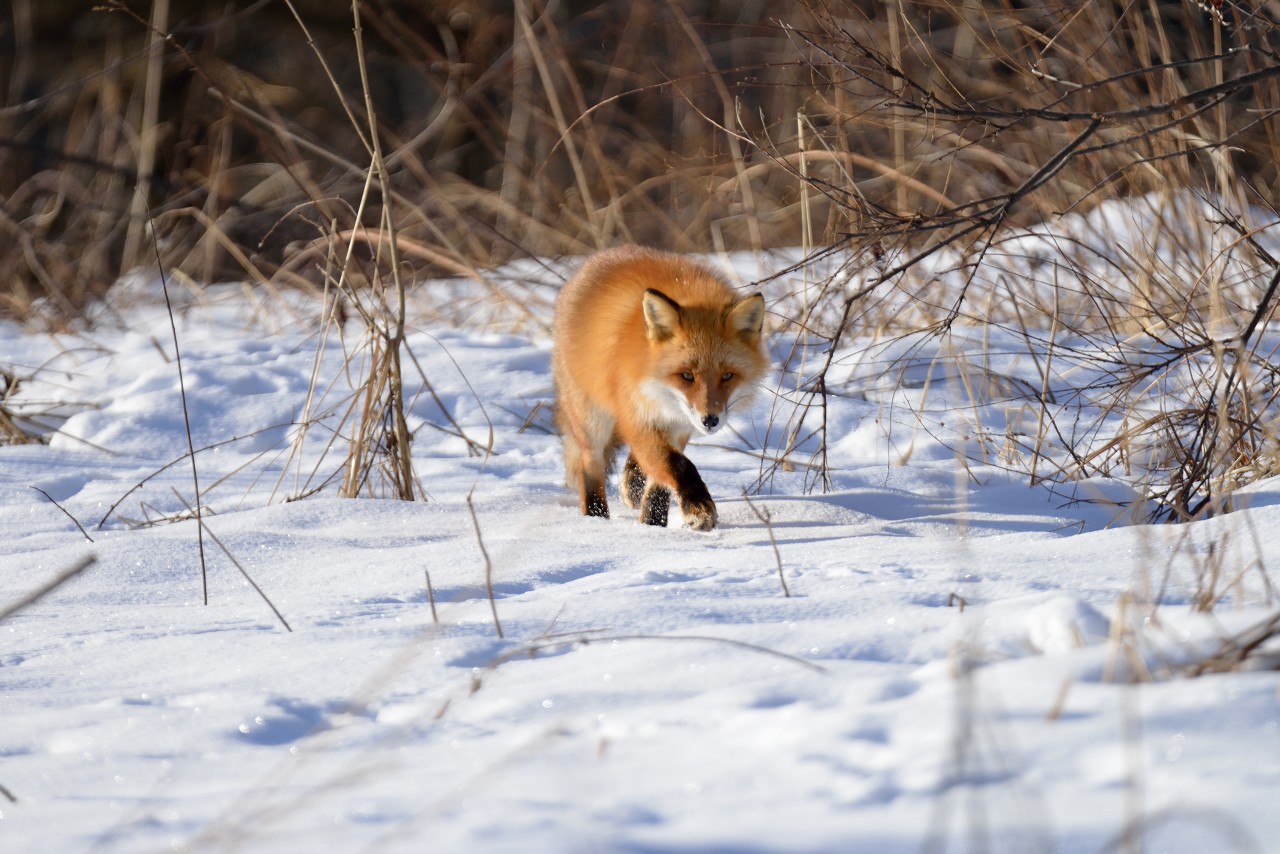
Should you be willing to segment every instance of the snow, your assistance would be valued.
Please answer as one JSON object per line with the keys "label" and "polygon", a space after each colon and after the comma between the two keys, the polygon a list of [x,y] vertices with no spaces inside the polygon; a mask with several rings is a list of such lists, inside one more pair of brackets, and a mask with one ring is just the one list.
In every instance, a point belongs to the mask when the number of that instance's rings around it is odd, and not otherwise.
{"label": "snow", "polygon": [[[48,445],[0,446],[0,606],[16,601],[88,555],[96,562],[40,601],[0,622],[0,786],[0,837],[5,851],[295,851],[690,852],[1109,851],[1138,836],[1148,852],[1269,851],[1280,837],[1280,676],[1263,668],[1188,676],[1222,641],[1271,617],[1280,481],[1257,483],[1238,512],[1178,527],[1130,524],[1131,489],[1104,478],[1056,489],[956,455],[954,448],[980,441],[959,409],[1008,406],[1000,388],[961,391],[955,364],[925,351],[901,373],[871,382],[866,344],[835,360],[865,392],[830,398],[832,489],[817,492],[806,468],[770,473],[764,493],[743,497],[763,477],[757,449],[783,442],[790,372],[774,375],[732,440],[709,439],[689,450],[720,506],[721,526],[709,533],[644,527],[615,499],[612,520],[579,517],[550,427],[548,299],[530,300],[533,316],[500,323],[504,310],[459,284],[435,283],[416,299],[461,291],[452,307],[472,321],[435,317],[412,329],[407,343],[436,395],[414,391],[408,407],[424,501],[337,498],[352,390],[368,369],[358,321],[321,335],[321,302],[302,295],[251,296],[236,286],[172,294],[205,513],[209,604],[203,598],[182,400],[168,316],[157,281],[124,281],[87,330],[46,336],[8,325],[0,333],[0,364],[27,378],[11,402],[50,432]],[[1208,564],[1233,579],[1212,615],[1192,611]],[[781,363],[794,342],[778,334],[773,351]],[[1016,377],[1012,360],[985,375]],[[298,428],[312,386],[310,429]],[[440,403],[473,444],[453,434]]]}

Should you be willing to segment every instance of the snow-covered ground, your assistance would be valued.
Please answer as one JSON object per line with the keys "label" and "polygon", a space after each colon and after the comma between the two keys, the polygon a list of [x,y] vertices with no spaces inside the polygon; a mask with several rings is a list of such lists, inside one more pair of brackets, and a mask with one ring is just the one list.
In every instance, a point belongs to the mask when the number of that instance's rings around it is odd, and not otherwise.
{"label": "snow-covered ground", "polygon": [[[49,414],[50,444],[0,447],[0,607],[17,601],[88,555],[96,562],[46,597],[0,622],[0,787],[0,849],[7,851],[932,852],[1275,851],[1280,844],[1280,674],[1262,669],[1189,677],[1187,666],[1275,612],[1267,590],[1280,550],[1280,482],[1248,489],[1249,509],[1180,527],[1126,524],[1122,489],[1101,480],[1057,490],[955,456],[965,432],[941,375],[925,395],[917,383],[830,398],[832,489],[815,492],[805,467],[772,473],[762,494],[742,497],[762,476],[758,447],[777,448],[790,413],[775,376],[732,436],[693,446],[689,452],[719,503],[722,525],[710,533],[643,527],[615,499],[613,520],[578,517],[553,434],[545,288],[524,331],[419,322],[408,343],[440,402],[485,455],[454,434],[432,396],[414,392],[410,423],[424,502],[336,497],[344,444],[328,445],[361,374],[359,330],[320,336],[320,303],[296,296],[257,304],[232,287],[198,297],[173,289],[194,445],[205,508],[209,603],[204,605],[191,476],[171,331],[157,282],[124,284],[90,331],[49,337],[5,325],[0,331],[0,367],[27,378],[9,405]],[[1202,578],[1216,565],[1231,596],[1208,617],[1191,612]],[[296,419],[317,418],[301,444]]]}

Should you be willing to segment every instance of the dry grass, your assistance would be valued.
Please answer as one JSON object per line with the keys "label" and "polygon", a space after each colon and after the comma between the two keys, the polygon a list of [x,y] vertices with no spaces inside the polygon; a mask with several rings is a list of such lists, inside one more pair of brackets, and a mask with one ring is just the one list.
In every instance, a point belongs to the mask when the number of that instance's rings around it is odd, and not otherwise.
{"label": "dry grass", "polygon": [[[860,359],[901,380],[929,353],[922,394],[942,369],[966,388],[973,441],[956,451],[962,462],[1000,465],[1041,484],[1111,477],[1135,484],[1155,520],[1186,521],[1229,511],[1237,489],[1280,470],[1280,368],[1268,331],[1280,278],[1273,218],[1280,151],[1280,63],[1275,22],[1242,4],[919,2],[762,1],[747,20],[736,2],[711,2],[706,20],[692,20],[683,3],[541,3],[536,0],[459,0],[416,7],[375,0],[353,7],[342,4],[256,3],[237,13],[194,3],[145,20],[126,10],[77,14],[100,36],[68,61],[47,43],[68,27],[36,21],[37,0],[14,0],[9,58],[0,52],[0,231],[12,251],[0,254],[0,314],[51,327],[84,322],[83,309],[144,257],[141,219],[150,219],[161,237],[161,265],[196,283],[245,279],[265,301],[277,287],[313,288],[325,299],[316,357],[337,337],[347,360],[338,372],[315,370],[277,491],[297,499],[338,483],[341,494],[421,498],[405,411],[434,389],[405,341],[411,320],[460,318],[455,306],[407,303],[412,283],[448,276],[479,281],[489,301],[537,330],[553,291],[495,270],[510,259],[577,255],[627,239],[680,251],[805,249],[771,308],[796,343],[782,376],[799,392],[775,410],[760,486],[779,468],[802,467],[812,488],[830,485],[828,397],[855,393]],[[1192,607],[1207,612],[1252,584],[1275,602],[1257,531],[1230,530],[1203,555],[1189,534],[1167,561],[1193,556]],[[1151,565],[1145,589],[1120,597],[1105,678],[1153,679],[1142,651],[1144,621],[1163,600],[1171,570]],[[1175,676],[1275,665],[1276,617],[1235,635]],[[973,664],[961,649],[955,722],[957,768],[979,756]],[[1031,379],[1004,371],[983,335],[955,335],[962,329],[1004,333],[1040,360]],[[0,445],[40,435],[6,405],[23,378],[0,369]],[[1113,230],[1108,201],[1147,196],[1154,217],[1124,235]],[[541,637],[494,660],[471,686],[510,657],[568,645],[640,637]],[[1027,232],[1066,213],[1095,217],[1068,237]],[[467,436],[441,403],[442,429],[484,455],[493,443]],[[1130,792],[1132,826],[1115,848],[1133,845],[1148,817]],[[304,471],[305,444],[321,444],[320,461]],[[369,696],[404,664],[399,660],[369,684]],[[747,502],[771,535],[769,512]],[[495,632],[503,634],[486,571]]]}
{"label": "dry grass", "polygon": [[[794,242],[799,233],[787,214],[795,184],[776,174],[751,175],[743,144],[703,119],[730,120],[739,107],[792,116],[807,95],[790,85],[799,63],[786,34],[771,22],[791,5],[769,2],[741,21],[738,11],[691,22],[679,4],[555,4],[488,0],[408,7],[374,0],[361,4],[362,37],[353,41],[349,8],[302,3],[296,19],[285,4],[256,4],[237,12],[173,0],[167,19],[145,18],[119,1],[57,20],[55,4],[16,0],[12,62],[0,61],[0,90],[10,94],[0,114],[0,228],[23,250],[0,259],[0,312],[62,324],[134,265],[153,263],[139,248],[140,217],[149,211],[162,237],[163,263],[199,282],[233,279],[321,287],[330,237],[361,233],[350,278],[360,284],[377,251],[362,232],[389,234],[418,251],[400,251],[400,267],[409,280],[445,274],[483,278],[488,267],[511,258],[576,254],[625,239],[696,251]],[[381,141],[385,183],[362,205],[373,140]],[[368,87],[362,84],[357,44],[364,44]]]}
{"label": "dry grass", "polygon": [[[972,392],[978,459],[1029,472],[1033,481],[1117,476],[1139,485],[1157,519],[1189,520],[1227,509],[1232,491],[1276,470],[1275,444],[1280,427],[1273,345],[1265,336],[1280,279],[1272,188],[1280,155],[1273,105],[1280,107],[1276,24],[1234,3],[1202,8],[1111,4],[1018,7],[1012,4],[897,4],[864,18],[843,4],[814,2],[815,29],[792,31],[814,80],[805,136],[781,140],[772,128],[740,124],[739,133],[772,157],[771,166],[823,195],[846,262],[826,280],[782,298],[778,308],[801,331],[795,361],[803,395],[787,423],[777,466],[807,462],[818,486],[828,482],[826,399],[839,392],[852,338],[872,341],[868,353],[897,342],[907,361],[882,366],[899,372],[918,352],[940,350]],[[1028,354],[1048,353],[1036,377],[1019,389],[988,367],[992,354],[951,334],[962,328],[998,330],[1022,339]],[[1033,431],[988,422],[979,407],[1000,382],[1036,417]],[[1109,200],[1142,196],[1149,206],[1110,207]],[[1071,229],[1041,228],[1065,215],[1078,217]],[[1121,222],[1122,209],[1147,213],[1141,222]],[[824,247],[803,262],[811,268],[830,254]]]}
{"label": "dry grass", "polygon": [[[359,318],[364,333],[345,348],[350,390],[312,388],[298,443],[323,419],[326,443],[351,447],[340,472],[295,471],[294,497],[340,481],[344,494],[423,495],[410,463],[405,387],[434,394],[404,341],[410,319],[515,315],[539,332],[555,287],[498,271],[509,260],[574,255],[628,239],[685,252],[804,247],[806,259],[780,274],[774,317],[797,335],[786,378],[800,389],[795,408],[779,407],[771,429],[782,449],[767,465],[805,467],[815,488],[829,484],[827,396],[852,392],[851,341],[886,375],[905,377],[925,351],[969,389],[974,440],[962,453],[1051,483],[1114,476],[1137,485],[1156,519],[1187,520],[1227,510],[1237,488],[1276,471],[1280,380],[1268,331],[1278,286],[1274,196],[1280,152],[1280,54],[1270,13],[1241,5],[940,3],[857,4],[831,1],[708,4],[699,19],[685,5],[468,0],[412,8],[375,0],[359,5],[354,39],[350,6],[257,3],[239,11],[157,2],[146,19],[122,3],[58,22],[35,0],[17,0],[0,76],[0,228],[17,250],[0,257],[0,313],[52,327],[81,321],[85,305],[140,262],[139,216],[149,215],[160,237],[161,265],[195,283],[245,279],[267,303],[277,287],[311,287],[327,300],[321,338],[343,335],[346,318]],[[447,276],[479,281],[494,311],[412,300],[413,285]],[[999,331],[1040,360],[1032,377],[1011,374],[978,342]],[[1148,198],[1152,218],[1119,234],[1111,201]],[[1069,236],[1033,230],[1064,215],[1086,218]],[[983,402],[1002,395],[1021,411],[996,421]],[[485,454],[487,442],[465,436],[446,414],[441,427]]]}

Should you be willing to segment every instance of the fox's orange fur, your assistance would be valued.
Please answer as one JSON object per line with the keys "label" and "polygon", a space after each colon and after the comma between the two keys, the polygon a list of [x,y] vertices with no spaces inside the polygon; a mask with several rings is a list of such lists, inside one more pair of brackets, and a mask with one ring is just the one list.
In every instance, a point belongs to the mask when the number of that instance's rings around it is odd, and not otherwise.
{"label": "fox's orange fur", "polygon": [[683,453],[692,433],[709,434],[722,426],[731,409],[749,397],[768,364],[762,347],[763,299],[758,293],[739,300],[721,274],[681,256],[635,247],[621,247],[594,254],[563,289],[556,302],[553,363],[558,399],[558,419],[563,439],[568,485],[579,490],[584,515],[609,516],[605,482],[616,449],[624,443],[630,450],[622,476],[622,497],[629,506],[640,508],[642,522],[666,525],[670,492],[675,491],[685,522],[692,528],[709,531],[717,522],[716,508],[700,475]]}

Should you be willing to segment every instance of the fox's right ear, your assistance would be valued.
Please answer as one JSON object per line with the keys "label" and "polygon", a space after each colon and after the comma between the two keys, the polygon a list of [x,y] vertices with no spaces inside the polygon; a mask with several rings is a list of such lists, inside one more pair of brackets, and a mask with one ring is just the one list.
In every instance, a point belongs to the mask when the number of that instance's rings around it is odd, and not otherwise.
{"label": "fox's right ear", "polygon": [[762,294],[756,293],[737,302],[728,311],[727,318],[730,328],[749,342],[753,344],[759,340],[762,330],[765,311],[765,303]]}
{"label": "fox's right ear", "polygon": [[646,331],[650,340],[658,342],[666,341],[674,336],[680,324],[681,308],[678,303],[656,289],[646,289],[642,301]]}

